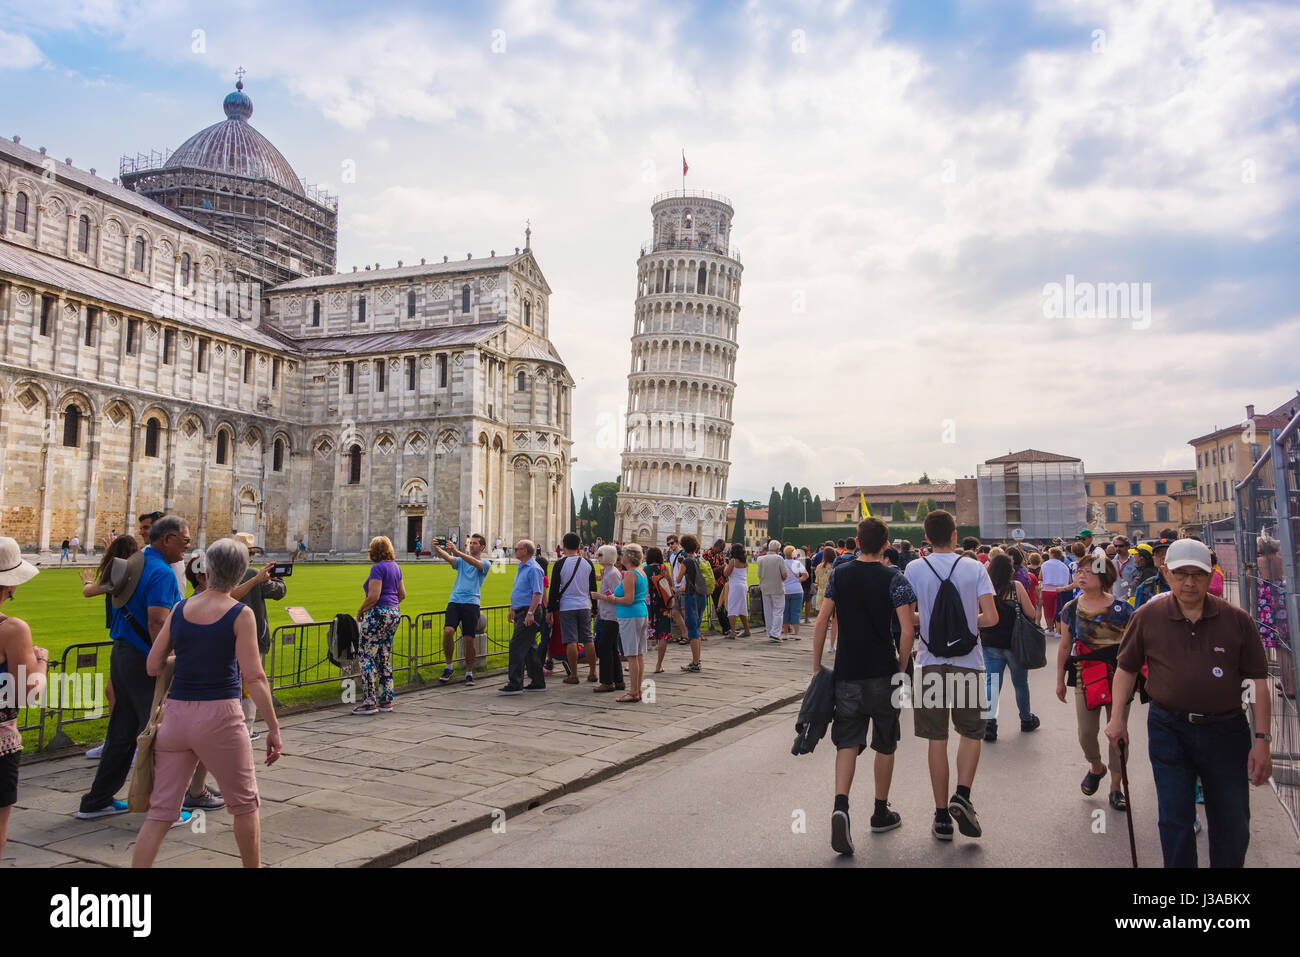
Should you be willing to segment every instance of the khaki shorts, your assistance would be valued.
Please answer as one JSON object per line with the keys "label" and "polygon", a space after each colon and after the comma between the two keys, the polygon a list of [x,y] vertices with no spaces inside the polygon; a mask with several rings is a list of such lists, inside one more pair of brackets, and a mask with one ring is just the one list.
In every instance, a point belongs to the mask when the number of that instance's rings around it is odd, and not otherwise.
{"label": "khaki shorts", "polygon": [[919,669],[920,677],[911,691],[914,710],[914,729],[917,737],[930,740],[947,740],[949,736],[949,717],[951,713],[951,726],[963,737],[982,740],[986,729],[985,713],[987,695],[983,670],[945,665],[926,665]]}

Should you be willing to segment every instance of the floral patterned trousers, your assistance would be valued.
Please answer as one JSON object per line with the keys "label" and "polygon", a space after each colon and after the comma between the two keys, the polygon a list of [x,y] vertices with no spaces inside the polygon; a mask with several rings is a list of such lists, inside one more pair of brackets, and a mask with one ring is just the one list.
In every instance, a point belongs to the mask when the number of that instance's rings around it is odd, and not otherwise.
{"label": "floral patterned trousers", "polygon": [[375,606],[365,612],[359,623],[360,641],[359,653],[362,682],[362,702],[376,702],[382,706],[390,706],[394,698],[394,685],[391,659],[393,638],[400,619],[400,609],[390,606]]}

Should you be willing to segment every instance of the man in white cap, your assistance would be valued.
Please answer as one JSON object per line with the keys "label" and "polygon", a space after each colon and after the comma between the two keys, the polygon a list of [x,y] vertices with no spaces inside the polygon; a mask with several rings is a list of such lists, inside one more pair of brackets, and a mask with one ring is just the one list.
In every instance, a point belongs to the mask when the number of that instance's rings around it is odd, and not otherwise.
{"label": "man in white cap", "polygon": [[[1171,592],[1141,606],[1130,619],[1120,648],[1113,687],[1114,713],[1105,730],[1110,741],[1128,743],[1128,712],[1138,673],[1147,664],[1146,689],[1151,699],[1148,717],[1148,749],[1157,791],[1160,836],[1165,867],[1197,867],[1197,851],[1194,833],[1196,781],[1200,779],[1204,795],[1211,867],[1242,868],[1250,836],[1248,780],[1257,787],[1267,782],[1271,773],[1271,705],[1266,656],[1253,620],[1247,613],[1208,592],[1212,566],[1209,548],[1193,538],[1171,542],[1164,561]],[[1253,737],[1244,710],[1250,704],[1256,730]]]}
{"label": "man in white cap", "polygon": [[768,543],[766,552],[757,559],[757,569],[764,610],[764,618],[769,639],[777,643],[781,641],[785,604],[784,580],[791,574],[783,556],[780,542],[775,539]]}

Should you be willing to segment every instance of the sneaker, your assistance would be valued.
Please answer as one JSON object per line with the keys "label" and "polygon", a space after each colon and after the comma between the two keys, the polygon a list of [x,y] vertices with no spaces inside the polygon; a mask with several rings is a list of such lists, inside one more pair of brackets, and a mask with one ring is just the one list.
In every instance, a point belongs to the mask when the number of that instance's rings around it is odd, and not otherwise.
{"label": "sneaker", "polygon": [[97,760],[101,758],[106,743],[102,742],[101,743],[85,752],[85,758],[91,760]]}
{"label": "sneaker", "polygon": [[551,676],[554,674],[554,670],[550,668],[543,669],[543,674],[546,676]]}
{"label": "sneaker", "polygon": [[169,826],[173,828],[189,825],[190,824],[193,814],[189,811],[182,810],[176,821]]}
{"label": "sneaker", "polygon": [[196,797],[191,795],[187,792],[184,798],[182,808],[188,810],[201,809],[205,811],[217,810],[225,807],[225,803],[219,794],[214,794],[211,789],[205,787],[202,793]]}
{"label": "sneaker", "polygon": [[392,713],[394,709],[392,701],[391,703],[385,704],[381,704],[377,707],[379,711],[385,713]]}
{"label": "sneaker", "polygon": [[851,836],[849,815],[847,810],[833,810],[831,821],[832,827],[831,846],[838,854],[851,856],[854,852],[854,847]]}
{"label": "sneaker", "polygon": [[1038,729],[1041,724],[1040,718],[1036,715],[1031,713],[1029,720],[1025,721],[1021,721],[1021,729],[1022,733],[1032,732]]}
{"label": "sneaker", "polygon": [[522,688],[525,691],[542,691],[546,690],[546,686],[544,682],[532,682]]}
{"label": "sneaker", "polygon": [[498,694],[503,695],[518,695],[523,693],[523,687],[508,684],[498,689]]}
{"label": "sneaker", "polygon": [[932,827],[932,832],[935,837],[940,840],[949,841],[953,840],[953,835],[954,831],[951,819],[949,815],[940,816],[937,812]]}
{"label": "sneaker", "polygon": [[770,641],[776,643],[781,643],[782,639],[779,637],[772,637],[771,636]]}
{"label": "sneaker", "polygon": [[369,715],[373,715],[377,713],[379,709],[374,703],[363,703],[356,706],[350,713],[358,716]]}
{"label": "sneaker", "polygon": [[897,828],[901,826],[901,814],[888,808],[883,812],[874,812],[870,820],[872,833],[882,833]]}
{"label": "sneaker", "polygon": [[964,836],[976,838],[980,837],[982,833],[975,810],[969,800],[955,793],[948,805],[949,814],[956,823],[959,830]]}
{"label": "sneaker", "polygon": [[261,736],[261,732],[250,730],[249,736],[250,742],[259,740]]}
{"label": "sneaker", "polygon": [[997,738],[997,724],[996,719],[990,719],[986,721],[986,729],[983,740],[987,742],[996,742]]}
{"label": "sneaker", "polygon": [[98,810],[92,811],[78,811],[76,815],[77,819],[92,819],[126,813],[128,809],[127,801],[115,800],[108,805]]}
{"label": "sneaker", "polygon": [[475,682],[472,672],[466,672],[464,679],[464,684],[472,686]]}
{"label": "sneaker", "polygon": [[693,662],[681,666],[681,670],[685,672],[699,673],[702,669],[701,663]]}
{"label": "sneaker", "polygon": [[453,677],[454,669],[451,665],[447,665],[437,680],[441,683],[445,684],[449,683]]}

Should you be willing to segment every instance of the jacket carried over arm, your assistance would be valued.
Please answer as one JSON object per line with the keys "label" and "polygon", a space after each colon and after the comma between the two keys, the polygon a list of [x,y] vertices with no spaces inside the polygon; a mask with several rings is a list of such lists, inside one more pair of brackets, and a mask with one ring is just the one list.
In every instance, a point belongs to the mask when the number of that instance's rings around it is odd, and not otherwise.
{"label": "jacket carried over arm", "polygon": [[811,753],[825,734],[834,717],[834,679],[832,670],[823,666],[812,679],[804,696],[795,727],[796,734],[791,754],[797,755]]}

